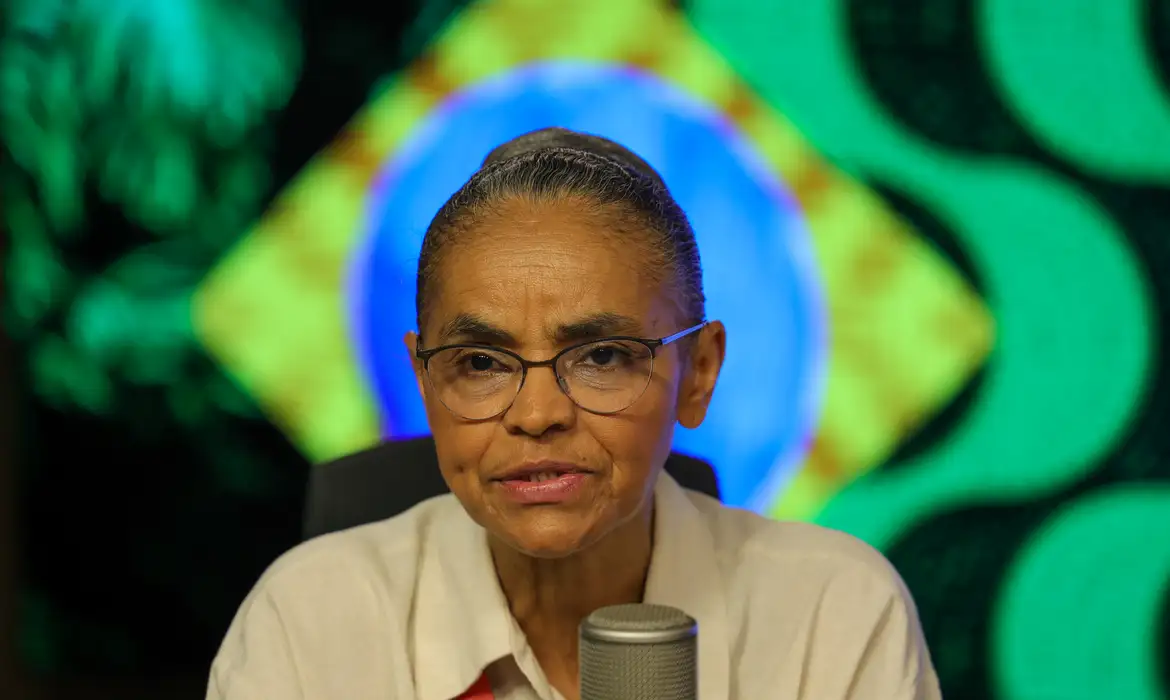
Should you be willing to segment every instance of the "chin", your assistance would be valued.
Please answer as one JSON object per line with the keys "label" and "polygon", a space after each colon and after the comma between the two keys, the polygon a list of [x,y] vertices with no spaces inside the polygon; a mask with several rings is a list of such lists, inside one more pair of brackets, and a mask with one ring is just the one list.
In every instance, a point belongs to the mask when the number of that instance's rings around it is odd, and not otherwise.
{"label": "chin", "polygon": [[551,559],[567,557],[588,547],[596,538],[592,536],[591,527],[575,518],[571,519],[577,522],[563,522],[567,518],[534,513],[536,517],[524,518],[522,522],[509,523],[499,531],[503,540],[516,550],[534,558]]}
{"label": "chin", "polygon": [[570,556],[577,552],[577,548],[543,544],[532,545],[525,543],[518,543],[512,542],[513,546],[521,553],[533,559],[544,559],[549,560],[562,559]]}

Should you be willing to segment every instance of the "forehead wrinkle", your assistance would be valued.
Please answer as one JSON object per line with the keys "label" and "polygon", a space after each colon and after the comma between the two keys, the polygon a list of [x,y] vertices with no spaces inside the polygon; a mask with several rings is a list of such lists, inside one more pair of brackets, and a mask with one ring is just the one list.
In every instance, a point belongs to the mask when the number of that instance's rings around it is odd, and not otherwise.
{"label": "forehead wrinkle", "polygon": [[534,341],[554,340],[558,342],[614,335],[643,336],[648,328],[656,326],[659,315],[655,310],[659,294],[649,294],[645,288],[633,288],[626,294],[607,294],[600,285],[592,289],[582,283],[569,283],[552,280],[545,283],[527,284],[517,291],[508,279],[490,282],[478,288],[473,284],[460,284],[462,288],[444,297],[442,305],[457,315],[447,318],[472,317],[513,337],[518,344],[522,338]]}
{"label": "forehead wrinkle", "polygon": [[450,249],[436,293],[441,318],[460,312],[473,314],[510,333],[516,340],[545,345],[551,340],[568,335],[565,328],[590,315],[608,312],[635,318],[639,323],[612,324],[623,326],[620,335],[643,335],[644,329],[657,328],[659,298],[662,294],[660,271],[637,237],[621,236],[618,227],[599,225],[594,217],[582,217],[571,211],[543,208],[535,213],[531,210],[513,211],[510,217],[493,216],[478,222],[460,244]]}

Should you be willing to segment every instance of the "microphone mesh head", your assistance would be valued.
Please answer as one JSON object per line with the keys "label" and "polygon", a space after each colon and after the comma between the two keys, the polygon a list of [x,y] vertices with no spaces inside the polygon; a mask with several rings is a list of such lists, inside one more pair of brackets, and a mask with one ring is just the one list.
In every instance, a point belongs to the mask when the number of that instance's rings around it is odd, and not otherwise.
{"label": "microphone mesh head", "polygon": [[580,678],[581,700],[695,700],[697,696],[697,625],[695,620],[680,610],[666,606],[647,604],[629,604],[607,607],[595,611],[582,623],[580,631]]}

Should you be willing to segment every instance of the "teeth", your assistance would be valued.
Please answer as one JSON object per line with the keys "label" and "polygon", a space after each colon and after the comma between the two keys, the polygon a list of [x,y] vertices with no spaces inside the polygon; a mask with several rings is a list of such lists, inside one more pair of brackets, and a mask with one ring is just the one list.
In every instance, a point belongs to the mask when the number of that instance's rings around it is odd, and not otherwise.
{"label": "teeth", "polygon": [[554,473],[540,473],[529,475],[528,481],[533,483],[547,481],[552,479],[557,478],[558,474]]}

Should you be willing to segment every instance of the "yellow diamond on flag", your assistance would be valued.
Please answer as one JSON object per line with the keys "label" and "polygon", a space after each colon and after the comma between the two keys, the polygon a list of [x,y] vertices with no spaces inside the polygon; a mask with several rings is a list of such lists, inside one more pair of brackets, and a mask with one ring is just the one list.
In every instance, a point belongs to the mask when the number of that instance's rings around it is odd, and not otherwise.
{"label": "yellow diamond on flag", "polygon": [[195,324],[206,347],[311,461],[323,461],[363,448],[381,437],[377,404],[359,363],[348,324],[346,282],[350,263],[364,236],[371,184],[436,110],[460,91],[528,65],[554,61],[630,66],[652,75],[724,116],[800,203],[810,232],[827,307],[830,344],[824,399],[811,449],[773,511],[783,516],[809,518],[842,487],[880,461],[960,390],[988,354],[993,325],[985,308],[956,271],[865,186],[832,169],[784,116],[762,102],[677,11],[652,0],[498,0],[475,3],[456,17],[423,56],[389,82],[276,199],[272,207],[203,283],[194,301]]}

